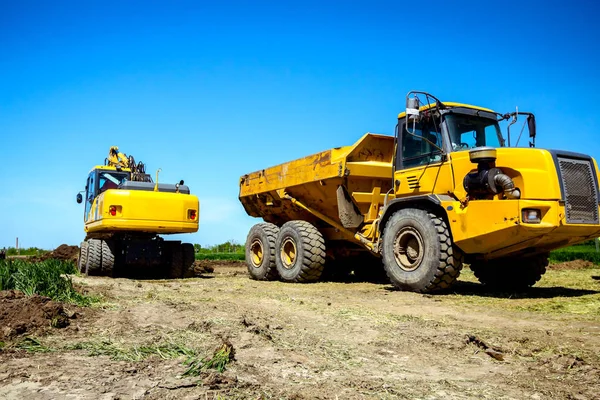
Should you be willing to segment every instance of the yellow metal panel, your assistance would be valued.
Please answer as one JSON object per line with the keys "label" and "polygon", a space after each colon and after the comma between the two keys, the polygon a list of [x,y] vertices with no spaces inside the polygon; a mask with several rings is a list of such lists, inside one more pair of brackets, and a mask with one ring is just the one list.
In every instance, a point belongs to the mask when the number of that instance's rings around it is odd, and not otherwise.
{"label": "yellow metal panel", "polygon": [[[531,148],[497,148],[497,155],[496,166],[513,179],[515,186],[521,190],[521,198],[526,199],[560,200],[561,195],[558,177],[552,156],[547,150]],[[452,165],[456,179],[456,188],[455,193],[458,198],[464,198],[466,194],[462,182],[466,174],[477,169],[477,165],[469,161],[468,151],[450,153]]]}
{"label": "yellow metal panel", "polygon": [[346,165],[350,175],[354,177],[364,177],[376,179],[392,179],[392,166],[390,162],[362,161],[364,162],[348,162]]}
{"label": "yellow metal panel", "polygon": [[[461,208],[460,202],[446,201],[442,202],[442,206],[446,209],[454,241],[459,248],[468,254],[488,254],[496,256],[507,254],[535,246],[550,250],[582,241],[589,237],[600,235],[600,225],[566,224],[564,207],[555,201],[517,200],[478,200],[469,202],[466,208]],[[521,211],[525,208],[541,209],[542,213],[542,223],[523,223],[521,219]]]}
{"label": "yellow metal panel", "polygon": [[454,191],[454,186],[453,171],[450,163],[446,161],[433,164],[400,170],[395,172],[394,179],[400,181],[400,185],[396,192],[396,197],[403,197],[434,193],[445,194]]}
{"label": "yellow metal panel", "polygon": [[[85,228],[87,232],[107,231],[111,229],[167,233],[194,232],[198,230],[199,210],[198,198],[194,195],[136,190],[124,190],[116,189],[105,191],[96,198],[87,217]],[[109,212],[110,206],[116,206],[118,215],[112,216]],[[189,213],[192,209],[196,211],[196,217],[195,222],[189,218]]]}

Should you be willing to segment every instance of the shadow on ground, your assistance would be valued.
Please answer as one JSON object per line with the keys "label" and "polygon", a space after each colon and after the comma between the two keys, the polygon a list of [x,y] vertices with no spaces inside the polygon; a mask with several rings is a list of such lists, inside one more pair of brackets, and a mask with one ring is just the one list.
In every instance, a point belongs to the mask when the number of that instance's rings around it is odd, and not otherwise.
{"label": "shadow on ground", "polygon": [[527,299],[565,297],[578,297],[588,295],[600,294],[600,290],[579,289],[564,287],[531,287],[526,290],[510,291],[495,290],[478,283],[458,281],[450,291],[440,293],[440,295],[456,294],[463,295],[473,295],[485,297],[520,299]]}

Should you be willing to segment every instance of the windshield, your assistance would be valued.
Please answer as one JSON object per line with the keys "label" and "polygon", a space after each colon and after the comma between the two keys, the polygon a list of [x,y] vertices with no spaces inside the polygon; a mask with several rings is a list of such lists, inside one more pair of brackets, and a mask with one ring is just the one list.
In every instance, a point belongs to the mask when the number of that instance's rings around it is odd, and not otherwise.
{"label": "windshield", "polygon": [[109,189],[115,189],[128,178],[128,173],[108,171],[104,171],[99,173],[98,185],[99,191],[98,193],[101,193]]}
{"label": "windshield", "polygon": [[497,121],[492,119],[469,115],[461,114],[448,114],[445,118],[451,141],[452,151],[459,151],[483,146],[496,147],[501,147],[502,143],[500,129]]}

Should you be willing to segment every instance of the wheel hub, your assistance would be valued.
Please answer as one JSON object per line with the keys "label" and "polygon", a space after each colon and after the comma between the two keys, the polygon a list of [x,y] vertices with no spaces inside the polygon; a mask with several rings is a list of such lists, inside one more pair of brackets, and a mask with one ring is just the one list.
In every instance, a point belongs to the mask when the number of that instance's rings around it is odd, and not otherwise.
{"label": "wheel hub", "polygon": [[288,237],[282,242],[281,249],[280,253],[283,266],[287,269],[291,269],[294,265],[296,261],[297,257],[297,250],[296,245],[293,239]]}
{"label": "wheel hub", "polygon": [[412,227],[405,227],[399,231],[394,242],[394,256],[397,263],[400,268],[406,271],[414,271],[419,267],[423,259],[424,253],[423,239],[418,231]]}
{"label": "wheel hub", "polygon": [[260,267],[263,261],[263,245],[260,239],[257,238],[251,243],[250,248],[250,260],[253,266],[253,267],[258,268]]}

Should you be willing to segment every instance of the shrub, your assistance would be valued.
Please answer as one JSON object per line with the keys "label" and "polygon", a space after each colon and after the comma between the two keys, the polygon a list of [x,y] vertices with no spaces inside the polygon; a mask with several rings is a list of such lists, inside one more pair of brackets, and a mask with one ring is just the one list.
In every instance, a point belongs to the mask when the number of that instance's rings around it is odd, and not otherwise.
{"label": "shrub", "polygon": [[231,260],[242,261],[246,258],[244,253],[197,253],[195,256],[197,260]]}

